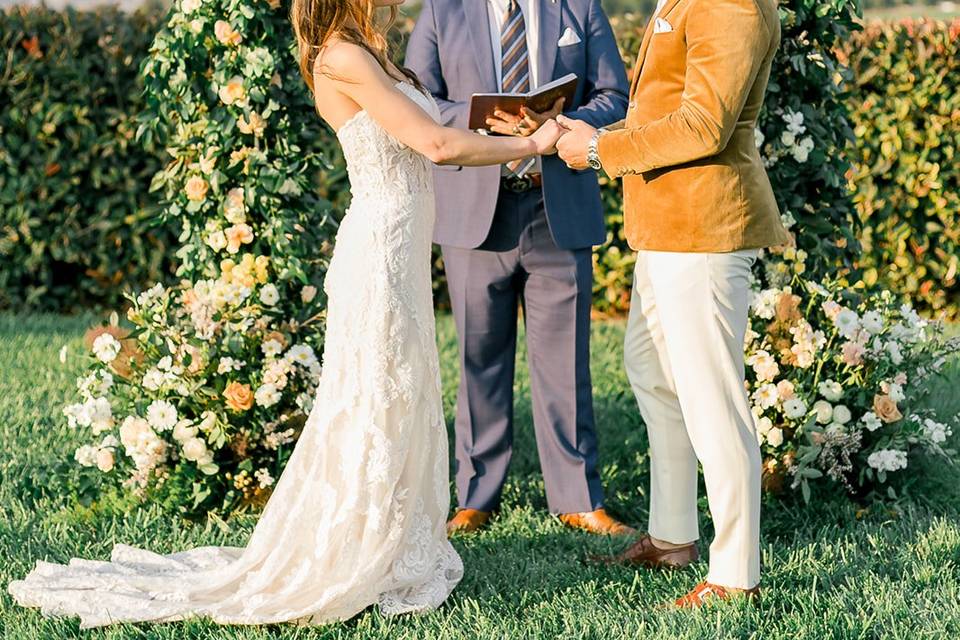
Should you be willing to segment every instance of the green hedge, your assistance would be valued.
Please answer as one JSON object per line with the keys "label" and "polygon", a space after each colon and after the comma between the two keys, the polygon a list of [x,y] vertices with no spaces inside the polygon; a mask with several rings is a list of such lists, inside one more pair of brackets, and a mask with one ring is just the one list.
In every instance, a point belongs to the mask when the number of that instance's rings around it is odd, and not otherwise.
{"label": "green hedge", "polygon": [[[848,40],[852,3],[817,0],[786,0],[780,4],[785,39],[761,124],[771,154],[783,128],[781,110],[802,112],[819,145],[805,164],[784,159],[769,168],[781,206],[805,229],[797,241],[809,254],[808,269],[825,272],[839,261],[894,290],[914,296],[921,309],[957,312],[957,160],[958,113],[957,26],[930,22],[871,28],[853,37],[846,49],[851,73],[830,66],[830,50]],[[132,143],[133,122],[143,105],[137,68],[160,24],[156,12],[127,15],[111,10],[61,13],[40,9],[8,9],[0,15],[0,169],[0,307],[21,306],[61,309],[94,303],[116,304],[119,292],[152,280],[170,280],[170,231],[153,226],[156,217],[147,188],[160,163],[155,152]],[[619,185],[607,184],[603,190],[609,226],[608,242],[596,251],[595,307],[599,313],[617,314],[627,309],[633,257],[623,240]],[[331,132],[322,127],[330,164],[316,181],[319,194],[342,212],[349,199],[348,181]],[[646,17],[626,14],[612,18],[627,64],[632,65]],[[853,177],[862,232],[853,224],[844,175]],[[438,266],[435,287],[441,305],[447,291]],[[840,151],[850,138],[854,168],[849,167]],[[413,23],[407,18],[396,33],[400,42]],[[849,114],[857,135],[844,124]],[[862,238],[863,254],[854,250]]]}
{"label": "green hedge", "polygon": [[160,167],[156,156],[135,144],[136,116],[142,107],[139,65],[157,31],[157,11],[128,15],[113,9],[84,12],[13,7],[0,14],[0,262],[0,307],[60,310],[95,304],[116,305],[124,288],[160,278],[168,269],[167,231],[152,228],[153,212],[147,191],[151,178]]}
{"label": "green hedge", "polygon": [[925,20],[908,20],[892,24],[873,24],[849,43],[845,51],[855,75],[855,98],[850,100],[851,116],[856,136],[851,156],[856,160],[852,178],[857,209],[863,225],[862,239],[864,250],[860,264],[865,280],[910,296],[921,308],[956,319],[960,313],[960,124],[960,19],[949,24]]}

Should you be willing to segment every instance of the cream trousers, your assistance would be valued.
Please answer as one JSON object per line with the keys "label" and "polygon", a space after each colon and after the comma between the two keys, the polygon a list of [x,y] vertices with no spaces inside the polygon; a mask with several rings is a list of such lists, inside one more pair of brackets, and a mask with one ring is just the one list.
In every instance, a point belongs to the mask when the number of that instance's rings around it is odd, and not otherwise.
{"label": "cream trousers", "polygon": [[756,250],[727,253],[685,253],[638,251],[630,313],[625,340],[625,367],[647,428],[651,447],[650,535],[677,545],[698,539],[698,461],[702,465],[711,515],[715,525],[715,537],[710,548],[709,582],[732,588],[752,588],[760,581],[759,534],[761,457],[744,382],[744,339],[748,316],[750,270],[758,255]]}

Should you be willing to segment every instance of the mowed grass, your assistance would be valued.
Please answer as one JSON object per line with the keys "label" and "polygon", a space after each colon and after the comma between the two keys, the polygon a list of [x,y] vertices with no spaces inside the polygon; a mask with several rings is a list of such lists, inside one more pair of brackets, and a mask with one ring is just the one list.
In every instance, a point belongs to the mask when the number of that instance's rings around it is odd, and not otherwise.
{"label": "mowed grass", "polygon": [[[29,572],[37,558],[63,562],[74,556],[106,558],[113,543],[124,542],[166,552],[203,544],[243,544],[255,522],[254,515],[191,524],[151,503],[133,508],[79,508],[63,482],[77,471],[70,458],[81,437],[64,426],[59,409],[72,394],[80,360],[73,354],[63,366],[57,356],[63,344],[77,355],[88,319],[0,316],[0,587],[0,637],[20,640],[71,638],[154,638],[158,639],[311,638],[491,638],[784,638],[811,640],[830,638],[951,638],[960,634],[960,488],[957,468],[938,463],[921,470],[916,460],[908,473],[920,476],[909,499],[857,516],[857,508],[841,498],[819,499],[807,507],[796,501],[765,502],[763,525],[764,599],[757,608],[735,601],[692,613],[657,607],[684,592],[706,573],[705,561],[682,572],[658,573],[622,567],[598,567],[584,562],[587,554],[618,550],[624,543],[566,530],[547,514],[532,432],[529,384],[523,365],[517,378],[517,452],[502,511],[487,532],[454,542],[467,565],[466,577],[444,608],[429,614],[388,619],[371,609],[350,622],[326,627],[218,627],[201,619],[165,625],[127,625],[81,633],[76,619],[51,620],[16,606],[6,593],[6,583]],[[593,367],[603,469],[610,509],[641,528],[646,520],[647,441],[621,366],[622,322],[594,326]],[[456,347],[450,318],[439,321],[446,413],[451,417],[457,379]],[[931,399],[953,414],[960,412],[960,370],[954,362],[946,379],[935,386]],[[704,540],[709,540],[709,517],[703,503]]]}

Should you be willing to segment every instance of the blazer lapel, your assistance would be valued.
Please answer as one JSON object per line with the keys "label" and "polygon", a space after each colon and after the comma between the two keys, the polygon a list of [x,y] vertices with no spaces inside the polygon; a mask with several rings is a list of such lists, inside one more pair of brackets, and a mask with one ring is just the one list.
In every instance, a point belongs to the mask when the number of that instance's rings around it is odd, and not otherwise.
{"label": "blazer lapel", "polygon": [[462,5],[466,20],[465,26],[470,35],[476,58],[481,81],[484,87],[482,92],[494,92],[499,90],[497,83],[493,57],[489,19],[486,2],[482,0],[462,0]]}
{"label": "blazer lapel", "polygon": [[654,32],[656,19],[667,15],[681,0],[667,0],[661,11],[650,18],[641,44],[631,88],[630,95],[634,94],[639,79]]}
{"label": "blazer lapel", "polygon": [[541,37],[538,56],[539,82],[541,86],[553,80],[558,48],[558,42],[561,35],[561,3],[565,0],[539,0],[539,15]]}

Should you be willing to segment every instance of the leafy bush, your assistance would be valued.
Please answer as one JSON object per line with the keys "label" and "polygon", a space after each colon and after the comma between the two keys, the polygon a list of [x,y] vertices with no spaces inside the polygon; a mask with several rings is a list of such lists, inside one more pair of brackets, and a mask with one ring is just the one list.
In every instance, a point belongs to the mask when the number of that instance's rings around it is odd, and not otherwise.
{"label": "leafy bush", "polygon": [[157,217],[146,190],[159,165],[156,155],[135,145],[136,115],[143,107],[142,83],[137,70],[156,29],[157,14],[151,11],[126,14],[108,8],[87,12],[12,7],[0,14],[0,163],[0,307],[66,309],[81,305],[118,303],[123,288],[169,276],[171,234],[154,226]]}
{"label": "leafy bush", "polygon": [[129,334],[115,323],[93,333],[91,367],[78,383],[81,402],[66,408],[68,421],[91,432],[93,443],[76,452],[78,463],[97,466],[116,480],[175,503],[188,512],[232,507],[261,499],[281,469],[309,409],[320,366],[313,349],[321,339],[323,296],[318,293],[334,228],[328,203],[316,196],[315,181],[324,167],[323,127],[299,73],[289,22],[279,0],[247,4],[231,0],[178,0],[142,66],[146,89],[146,106],[137,135],[146,142],[162,145],[171,160],[153,178],[152,188],[160,194],[163,219],[180,228],[177,274],[184,280],[172,290],[158,285],[134,298],[127,317],[134,327]]}
{"label": "leafy bush", "polygon": [[855,98],[849,101],[856,136],[851,153],[854,163],[852,178],[857,209],[862,223],[863,254],[860,263],[866,281],[905,295],[927,310],[956,318],[960,315],[960,150],[960,20],[947,23],[924,20],[907,20],[893,24],[871,24],[844,47],[844,55],[854,74]]}

